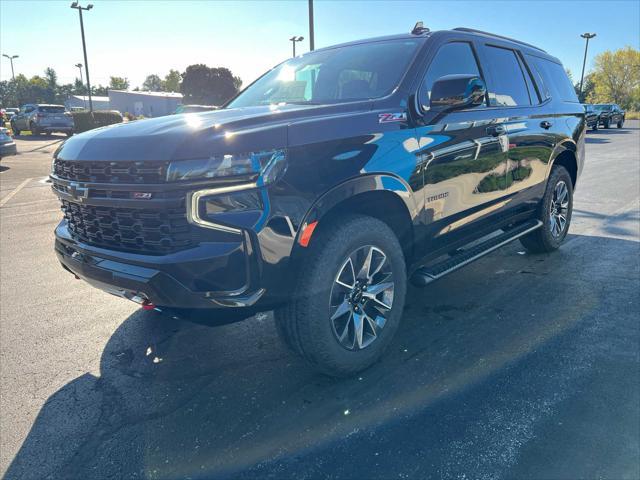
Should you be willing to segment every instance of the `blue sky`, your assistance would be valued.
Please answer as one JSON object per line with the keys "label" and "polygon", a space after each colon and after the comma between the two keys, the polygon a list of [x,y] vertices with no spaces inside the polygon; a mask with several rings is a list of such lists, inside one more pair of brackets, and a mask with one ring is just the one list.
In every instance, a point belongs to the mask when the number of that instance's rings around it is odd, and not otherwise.
{"label": "blue sky", "polygon": [[[190,2],[93,0],[94,8],[84,16],[92,84],[107,84],[110,75],[129,77],[132,86],[140,85],[148,74],[155,73],[163,76],[171,68],[183,71],[187,65],[195,63],[228,67],[247,84],[264,71],[291,55],[291,35],[301,35],[306,38],[298,47],[298,52],[308,51],[307,1],[200,1]],[[579,34],[587,31],[598,33],[590,43],[589,58],[600,52],[630,45],[640,49],[640,1],[381,1],[329,1],[315,0],[316,48],[356,39],[409,31],[418,19],[433,30],[465,26],[514,37],[541,47],[561,59],[577,80],[580,74],[584,44]],[[78,71],[73,65],[83,60],[77,11],[69,8],[71,1],[34,1],[0,0],[0,48],[3,53],[21,55],[15,62],[16,73],[28,75],[41,74],[48,65],[56,69],[61,83],[73,82]],[[8,59],[0,58],[0,80],[9,79],[11,74]]]}

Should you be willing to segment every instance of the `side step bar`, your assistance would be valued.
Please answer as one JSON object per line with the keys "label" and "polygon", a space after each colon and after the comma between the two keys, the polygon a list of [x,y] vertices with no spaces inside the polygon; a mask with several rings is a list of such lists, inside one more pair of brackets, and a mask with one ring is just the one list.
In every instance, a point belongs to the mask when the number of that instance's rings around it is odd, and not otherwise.
{"label": "side step bar", "polygon": [[415,271],[411,278],[411,282],[414,286],[423,287],[436,280],[468,264],[521,237],[541,227],[543,223],[539,220],[532,220],[517,226],[499,235],[493,237],[467,250],[463,250],[456,254],[436,264],[422,267]]}

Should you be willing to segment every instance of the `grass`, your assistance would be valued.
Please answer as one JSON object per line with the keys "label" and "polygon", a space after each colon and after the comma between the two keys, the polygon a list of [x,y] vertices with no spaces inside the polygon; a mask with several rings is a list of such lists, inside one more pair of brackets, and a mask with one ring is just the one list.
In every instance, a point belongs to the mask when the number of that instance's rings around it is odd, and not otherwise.
{"label": "grass", "polygon": [[625,114],[625,119],[628,120],[640,120],[640,112],[628,111]]}

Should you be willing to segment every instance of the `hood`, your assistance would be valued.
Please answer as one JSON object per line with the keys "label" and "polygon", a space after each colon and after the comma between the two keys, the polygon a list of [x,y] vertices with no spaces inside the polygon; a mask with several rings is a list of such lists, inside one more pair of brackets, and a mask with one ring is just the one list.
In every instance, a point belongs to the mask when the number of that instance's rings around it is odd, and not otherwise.
{"label": "hood", "polygon": [[65,160],[110,161],[169,161],[186,159],[207,158],[215,154],[231,154],[288,147],[287,126],[298,119],[318,117],[339,113],[346,114],[344,106],[285,105],[276,107],[267,106],[220,110],[208,112],[182,114],[135,121],[104,127],[73,136],[66,141],[57,153],[58,158]]}

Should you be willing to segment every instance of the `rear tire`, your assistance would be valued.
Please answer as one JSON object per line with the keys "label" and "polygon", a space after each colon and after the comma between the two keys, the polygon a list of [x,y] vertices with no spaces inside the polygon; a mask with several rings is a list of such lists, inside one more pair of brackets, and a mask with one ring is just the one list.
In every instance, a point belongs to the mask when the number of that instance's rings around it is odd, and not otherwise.
{"label": "rear tire", "polygon": [[30,129],[33,136],[39,136],[41,133],[39,129],[35,124],[31,123],[30,125]]}
{"label": "rear tire", "polygon": [[532,253],[547,253],[558,249],[565,238],[570,226],[573,202],[573,189],[571,177],[568,172],[563,166],[558,165],[553,167],[547,183],[546,191],[539,208],[538,218],[542,223],[541,227],[527,235],[520,238],[522,245]]}
{"label": "rear tire", "polygon": [[346,215],[335,219],[313,238],[307,255],[301,262],[293,294],[289,303],[275,311],[277,331],[287,346],[300,355],[315,369],[328,375],[340,377],[350,376],[370,366],[379,359],[390,343],[400,323],[407,287],[406,267],[402,248],[395,234],[386,224],[375,218],[357,215]]}

